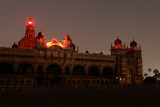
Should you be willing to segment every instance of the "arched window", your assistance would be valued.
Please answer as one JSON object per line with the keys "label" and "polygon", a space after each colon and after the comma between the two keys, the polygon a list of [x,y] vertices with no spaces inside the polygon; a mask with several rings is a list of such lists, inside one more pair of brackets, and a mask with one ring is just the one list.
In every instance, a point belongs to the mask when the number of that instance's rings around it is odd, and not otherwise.
{"label": "arched window", "polygon": [[83,66],[75,66],[73,70],[73,75],[85,75],[85,70]]}
{"label": "arched window", "polygon": [[89,68],[88,73],[89,76],[100,76],[100,71],[98,67],[93,66]]}
{"label": "arched window", "polygon": [[0,74],[14,74],[13,70],[13,66],[10,64],[6,62],[2,62],[1,64],[0,62]]}
{"label": "arched window", "polygon": [[112,77],[113,75],[113,71],[111,67],[105,67],[103,70],[103,72],[102,77],[106,77],[104,78],[108,77]]}
{"label": "arched window", "polygon": [[53,65],[48,66],[46,70],[46,74],[51,75],[62,75],[62,71],[60,66],[55,64],[51,64]]}
{"label": "arched window", "polygon": [[19,65],[18,70],[18,74],[24,74],[22,75],[28,74],[26,75],[33,74],[34,74],[34,70],[33,66],[27,63]]}

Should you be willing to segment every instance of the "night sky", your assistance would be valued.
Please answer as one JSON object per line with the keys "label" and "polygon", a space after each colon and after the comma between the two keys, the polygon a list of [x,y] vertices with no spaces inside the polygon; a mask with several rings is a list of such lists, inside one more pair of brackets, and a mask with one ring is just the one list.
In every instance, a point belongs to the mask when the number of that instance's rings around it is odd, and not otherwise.
{"label": "night sky", "polygon": [[46,42],[48,42],[55,38],[60,42],[68,32],[74,44],[79,47],[81,53],[88,49],[91,53],[93,52],[98,53],[102,51],[106,54],[110,54],[110,49],[111,43],[113,44],[117,36],[123,41],[121,42],[127,44],[125,45],[130,45],[130,42],[134,39],[138,44],[140,44],[143,50],[142,52],[143,58],[143,69],[145,73],[148,68],[156,69],[160,70],[160,47],[159,49],[160,43],[160,0],[0,0],[0,47],[10,47],[14,42],[18,42],[24,35],[27,21],[30,16],[33,19],[37,37],[38,32],[42,31],[46,38]]}

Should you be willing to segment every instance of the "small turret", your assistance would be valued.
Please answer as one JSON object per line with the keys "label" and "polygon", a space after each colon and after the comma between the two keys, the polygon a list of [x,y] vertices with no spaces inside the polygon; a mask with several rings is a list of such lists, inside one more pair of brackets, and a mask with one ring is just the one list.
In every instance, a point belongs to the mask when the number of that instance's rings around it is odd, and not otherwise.
{"label": "small turret", "polygon": [[14,41],[14,45],[13,43],[12,48],[18,48],[18,46]]}
{"label": "small turret", "polygon": [[134,40],[133,38],[133,40],[130,44],[131,49],[132,48],[137,46],[137,44]]}

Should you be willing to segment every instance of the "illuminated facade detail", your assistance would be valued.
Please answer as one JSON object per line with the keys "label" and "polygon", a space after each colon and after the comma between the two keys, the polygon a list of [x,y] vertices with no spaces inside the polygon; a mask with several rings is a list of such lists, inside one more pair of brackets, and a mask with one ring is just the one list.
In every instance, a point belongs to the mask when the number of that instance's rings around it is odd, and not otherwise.
{"label": "illuminated facade detail", "polygon": [[26,32],[24,37],[20,40],[18,44],[18,48],[27,49],[34,49],[35,43],[35,32],[33,24],[31,17],[28,21],[28,25],[26,27]]}
{"label": "illuminated facade detail", "polygon": [[55,39],[52,39],[52,41],[47,43],[47,47],[50,49],[56,48],[56,50],[58,46],[59,48],[59,49],[67,51],[75,51],[75,46],[68,34],[67,34],[62,42],[64,43],[62,44]]}
{"label": "illuminated facade detail", "polygon": [[79,53],[77,48],[75,51],[75,46],[72,41],[69,35],[67,34],[62,42],[62,44],[55,39],[54,38],[51,42],[45,43],[45,38],[42,32],[39,32],[35,38],[35,33],[33,25],[32,20],[30,19],[27,26],[25,36],[19,42],[17,46],[15,42],[12,46],[12,48],[8,48],[0,47],[0,86],[26,86],[40,85],[44,86],[49,85],[56,86],[60,85],[63,86],[84,87],[89,86],[100,87],[104,87],[115,84],[121,85],[134,84],[142,84],[143,79],[142,74],[142,61],[141,48],[137,47],[137,43],[133,40],[131,43],[129,48],[124,45],[122,45],[122,41],[118,38],[117,39],[114,46],[111,45],[111,55],[106,55],[101,52],[99,53],[90,53],[88,50],[84,53]]}
{"label": "illuminated facade detail", "polygon": [[112,56],[116,56],[116,63],[117,65],[116,70],[118,71],[116,75],[121,78],[121,79],[120,83],[124,84],[125,83],[132,84],[136,84],[142,82],[142,60],[141,47],[137,47],[137,43],[133,40],[130,44],[130,48],[129,48],[124,45],[122,45],[122,41],[121,40],[117,38],[117,40],[115,40],[115,46],[111,46],[111,54]]}

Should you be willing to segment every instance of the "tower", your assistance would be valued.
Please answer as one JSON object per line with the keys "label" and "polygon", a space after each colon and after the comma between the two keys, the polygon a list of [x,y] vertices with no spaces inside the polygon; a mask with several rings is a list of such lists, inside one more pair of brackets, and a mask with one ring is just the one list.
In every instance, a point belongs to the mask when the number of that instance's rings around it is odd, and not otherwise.
{"label": "tower", "polygon": [[141,47],[138,47],[136,42],[134,40],[133,38],[133,40],[130,44],[130,48],[128,48],[127,56],[128,58],[128,66],[130,66],[130,70],[129,68],[131,75],[132,73],[133,81],[136,83],[134,84],[138,84],[142,83],[143,79],[142,68],[142,52]]}
{"label": "tower", "polygon": [[123,81],[125,77],[124,72],[125,74],[124,69],[126,72],[127,62],[126,64],[127,60],[126,55],[127,48],[124,46],[126,45],[122,45],[122,41],[117,37],[117,38],[114,43],[114,46],[111,45],[111,55],[115,56],[116,58],[116,65],[115,69],[116,67],[114,75],[117,77],[120,77],[114,81],[117,83],[121,83],[122,84],[126,82],[124,81]]}
{"label": "tower", "polygon": [[65,37],[63,41],[63,43],[65,50],[74,51],[75,51],[75,46],[73,42],[72,41],[72,40],[68,34],[66,35],[65,36]]}
{"label": "tower", "polygon": [[34,49],[35,43],[35,32],[32,19],[30,18],[28,21],[28,26],[27,24],[26,29],[25,36],[19,41],[18,45],[18,48],[29,49]]}
{"label": "tower", "polygon": [[141,84],[143,80],[142,75],[142,61],[141,48],[139,47],[137,47],[137,43],[133,40],[130,44],[130,45],[129,49],[128,46],[126,49],[125,45],[122,45],[122,41],[121,40],[117,38],[117,40],[115,40],[115,46],[112,46],[111,44],[111,55],[117,56],[116,57],[116,65],[115,76],[120,78],[115,80],[117,81],[115,82],[122,84]]}

